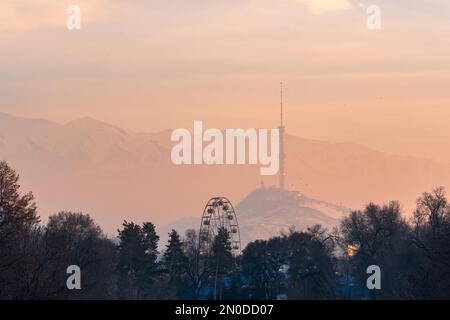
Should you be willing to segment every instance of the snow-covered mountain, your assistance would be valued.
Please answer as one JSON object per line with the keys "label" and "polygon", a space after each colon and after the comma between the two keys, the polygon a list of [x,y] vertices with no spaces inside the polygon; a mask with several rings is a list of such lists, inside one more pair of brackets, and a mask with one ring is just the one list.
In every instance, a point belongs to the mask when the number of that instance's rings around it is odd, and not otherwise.
{"label": "snow-covered mountain", "polygon": [[[351,209],[323,201],[310,198],[295,191],[287,191],[272,187],[267,188],[263,187],[255,190],[249,194],[235,206],[235,210],[240,228],[241,241],[244,248],[250,242],[259,239],[268,239],[281,233],[287,233],[290,229],[303,230],[318,223],[319,224],[331,231],[333,227],[338,226],[340,218],[349,213]],[[184,218],[164,226],[160,229],[163,242],[168,234],[173,228],[182,234],[187,229],[198,229],[200,220],[197,216],[190,218]]]}
{"label": "snow-covered mountain", "polygon": [[158,144],[151,139],[151,135],[129,133],[118,127],[90,118],[81,118],[62,125],[40,119],[27,119],[15,117],[0,113],[0,150],[2,157],[11,158],[19,161],[29,155],[43,159],[64,161],[75,165],[85,163],[104,166],[121,167],[129,162],[132,166],[138,163],[153,164],[163,159],[163,151]]}

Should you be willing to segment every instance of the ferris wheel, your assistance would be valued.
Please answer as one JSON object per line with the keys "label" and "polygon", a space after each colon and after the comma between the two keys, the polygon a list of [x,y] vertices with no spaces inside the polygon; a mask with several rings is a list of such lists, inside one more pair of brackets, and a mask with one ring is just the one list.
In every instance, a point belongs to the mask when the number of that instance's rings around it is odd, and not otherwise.
{"label": "ferris wheel", "polygon": [[200,254],[205,255],[209,255],[216,235],[218,234],[219,229],[223,228],[227,230],[230,236],[232,254],[237,257],[241,252],[240,233],[236,213],[231,203],[226,197],[214,197],[209,200],[206,205],[202,216],[199,234],[199,242]]}

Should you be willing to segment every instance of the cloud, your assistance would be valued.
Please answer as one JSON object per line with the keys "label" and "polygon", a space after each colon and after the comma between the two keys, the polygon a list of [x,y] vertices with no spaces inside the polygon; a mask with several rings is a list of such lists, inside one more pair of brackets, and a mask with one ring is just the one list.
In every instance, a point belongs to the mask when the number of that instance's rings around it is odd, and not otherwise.
{"label": "cloud", "polygon": [[341,11],[346,10],[351,8],[351,4],[349,0],[293,0],[297,2],[304,4],[312,14],[320,14],[326,12],[330,12]]}

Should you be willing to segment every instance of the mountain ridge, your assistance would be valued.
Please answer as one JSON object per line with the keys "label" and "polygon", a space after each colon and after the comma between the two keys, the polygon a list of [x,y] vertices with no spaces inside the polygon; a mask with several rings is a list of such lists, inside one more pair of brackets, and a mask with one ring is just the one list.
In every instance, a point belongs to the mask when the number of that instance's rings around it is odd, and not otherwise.
{"label": "mountain ridge", "polygon": [[[200,215],[208,198],[219,195],[227,196],[234,203],[238,203],[262,183],[269,187],[277,184],[277,176],[261,177],[257,166],[174,166],[170,160],[170,129],[155,133],[136,133],[90,118],[80,118],[66,124],[59,124],[43,119],[28,119],[0,113],[0,159],[5,159],[19,172],[24,190],[32,190],[36,196],[40,214],[45,218],[60,210],[71,210],[91,213],[106,230],[115,231],[124,219],[139,221],[149,220],[161,225],[186,217]],[[450,187],[450,165],[427,159],[393,155],[358,144],[327,142],[286,135],[286,187],[290,190],[297,190],[311,199],[317,199],[351,208],[359,209],[370,201],[382,203],[392,200],[403,202],[405,215],[410,215],[416,198],[423,192],[438,186]]]}

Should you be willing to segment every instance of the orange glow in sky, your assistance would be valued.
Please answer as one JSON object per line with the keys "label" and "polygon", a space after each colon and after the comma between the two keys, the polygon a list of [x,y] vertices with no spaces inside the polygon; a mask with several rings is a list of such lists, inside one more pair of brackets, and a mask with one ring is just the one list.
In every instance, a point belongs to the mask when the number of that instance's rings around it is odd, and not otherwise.
{"label": "orange glow in sky", "polygon": [[0,111],[22,116],[44,118],[64,123],[86,115],[136,131],[157,131],[165,129],[191,126],[193,120],[201,119],[210,127],[276,127],[278,119],[278,84],[282,79],[285,84],[286,124],[288,133],[314,139],[355,142],[392,153],[432,158],[442,162],[450,163],[450,127],[447,122],[450,117],[450,4],[441,0],[379,1],[382,12],[382,30],[370,31],[366,26],[368,2],[347,0],[286,0],[142,1],[128,2],[111,0],[77,1],[82,10],[82,29],[69,32],[65,26],[67,1],[33,0],[2,1],[0,8]]}

